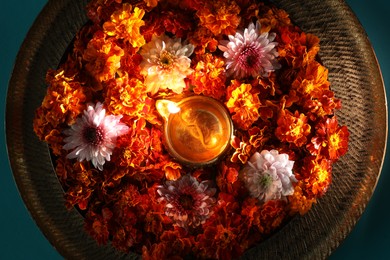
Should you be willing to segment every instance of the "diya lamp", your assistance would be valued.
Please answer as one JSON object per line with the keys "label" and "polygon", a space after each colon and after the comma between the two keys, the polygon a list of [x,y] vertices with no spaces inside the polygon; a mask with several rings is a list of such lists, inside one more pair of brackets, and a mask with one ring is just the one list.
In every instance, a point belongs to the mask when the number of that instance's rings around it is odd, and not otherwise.
{"label": "diya lamp", "polygon": [[224,154],[228,150],[231,138],[233,134],[233,125],[228,112],[222,104],[215,99],[203,96],[189,96],[177,102],[169,100],[156,100],[156,108],[159,113],[164,119],[164,135],[168,151],[173,157],[184,164],[194,167],[203,167],[217,162]]}

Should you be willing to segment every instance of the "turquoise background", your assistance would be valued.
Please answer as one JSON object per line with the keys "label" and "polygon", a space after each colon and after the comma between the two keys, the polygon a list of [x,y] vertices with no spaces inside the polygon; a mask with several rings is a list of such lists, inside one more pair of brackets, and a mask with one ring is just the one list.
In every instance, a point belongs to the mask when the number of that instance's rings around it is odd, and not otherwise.
{"label": "turquoise background", "polygon": [[[16,187],[7,157],[4,133],[5,100],[8,83],[19,47],[33,22],[45,4],[48,0],[27,0],[9,1],[1,0],[0,7],[0,24],[1,28],[0,53],[0,120],[1,124],[0,153],[0,259],[63,259],[40,231],[26,209]],[[375,192],[363,215],[353,230],[337,250],[331,255],[330,259],[390,259],[390,163],[386,158],[384,166]],[[347,0],[364,27],[374,48],[380,64],[385,84],[390,84],[390,31],[389,27],[390,1],[382,0]]]}

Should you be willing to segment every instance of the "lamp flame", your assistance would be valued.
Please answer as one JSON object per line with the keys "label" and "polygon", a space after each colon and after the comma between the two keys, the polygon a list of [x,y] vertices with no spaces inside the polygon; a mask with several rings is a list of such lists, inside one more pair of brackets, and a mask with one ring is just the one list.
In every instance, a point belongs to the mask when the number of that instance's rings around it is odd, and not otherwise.
{"label": "lamp flame", "polygon": [[175,114],[179,112],[180,112],[180,108],[177,103],[169,100],[157,100],[156,103],[156,108],[159,114],[160,114],[167,122],[170,114]]}

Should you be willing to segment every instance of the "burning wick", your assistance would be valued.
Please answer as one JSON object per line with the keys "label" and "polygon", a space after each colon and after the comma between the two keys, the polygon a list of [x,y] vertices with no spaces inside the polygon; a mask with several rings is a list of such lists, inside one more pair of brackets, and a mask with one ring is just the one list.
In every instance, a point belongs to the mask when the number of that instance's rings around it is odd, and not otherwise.
{"label": "burning wick", "polygon": [[169,100],[160,100],[156,101],[156,108],[159,113],[165,120],[164,129],[164,133],[169,152],[178,160],[188,165],[201,167],[216,162],[229,146],[230,139],[233,131],[233,127],[228,113],[221,103],[211,98],[200,96],[193,96],[184,99],[177,103]]}

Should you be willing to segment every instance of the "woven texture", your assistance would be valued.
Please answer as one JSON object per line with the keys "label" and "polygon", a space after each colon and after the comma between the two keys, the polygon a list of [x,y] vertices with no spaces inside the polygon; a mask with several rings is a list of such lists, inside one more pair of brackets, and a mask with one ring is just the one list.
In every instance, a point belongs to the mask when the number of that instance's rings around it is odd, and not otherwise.
{"label": "woven texture", "polygon": [[[321,40],[320,56],[323,63],[329,70],[329,79],[337,97],[343,100],[343,108],[337,113],[340,123],[348,126],[350,133],[349,152],[333,167],[333,182],[327,194],[303,217],[297,216],[273,236],[244,254],[242,259],[324,259],[335,249],[351,230],[362,213],[370,198],[374,189],[382,166],[387,134],[387,110],[383,83],[378,65],[374,53],[363,29],[347,5],[341,0],[307,0],[295,1],[281,0],[273,1],[278,7],[286,10],[294,22],[306,32],[316,34]],[[63,55],[76,33],[87,20],[84,10],[87,0],[58,0],[50,1],[36,20],[20,50],[9,86],[7,101],[6,128],[8,150],[11,164],[18,187],[26,205],[38,225],[48,239],[66,259],[136,259],[137,255],[120,253],[110,246],[99,246],[84,231],[82,216],[75,210],[68,211],[64,205],[63,191],[54,171],[47,146],[38,140],[32,129],[32,121],[35,109],[39,106],[46,92],[45,75],[48,69],[57,67]]]}

